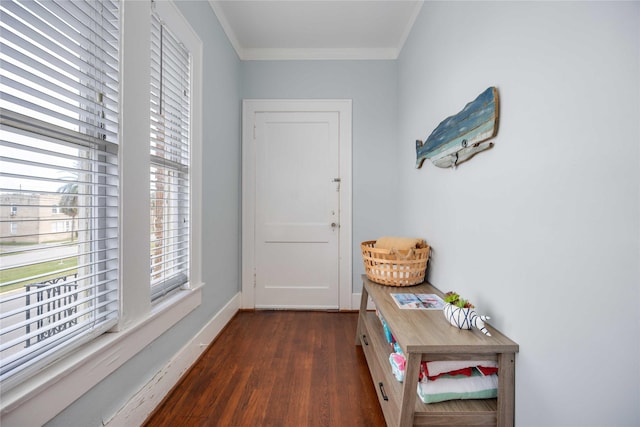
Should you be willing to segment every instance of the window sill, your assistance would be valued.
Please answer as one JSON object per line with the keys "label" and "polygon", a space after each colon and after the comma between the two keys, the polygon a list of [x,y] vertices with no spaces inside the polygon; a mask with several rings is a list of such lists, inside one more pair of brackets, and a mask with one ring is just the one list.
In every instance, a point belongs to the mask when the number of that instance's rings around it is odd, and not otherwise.
{"label": "window sill", "polygon": [[54,417],[61,411],[117,369],[201,304],[201,285],[193,289],[178,292],[153,308],[149,317],[123,331],[104,334],[72,354],[46,368],[23,383],[2,394],[0,399],[2,403],[1,416],[3,427],[31,425],[42,425]]}

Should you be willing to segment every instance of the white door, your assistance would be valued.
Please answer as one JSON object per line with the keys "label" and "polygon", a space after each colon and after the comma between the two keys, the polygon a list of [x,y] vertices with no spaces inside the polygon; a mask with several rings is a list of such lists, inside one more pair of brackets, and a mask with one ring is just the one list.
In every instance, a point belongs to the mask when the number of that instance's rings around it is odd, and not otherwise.
{"label": "white door", "polygon": [[320,308],[337,309],[339,305],[339,218],[340,204],[339,137],[339,112],[256,112],[254,125],[256,162],[255,235],[255,308]]}

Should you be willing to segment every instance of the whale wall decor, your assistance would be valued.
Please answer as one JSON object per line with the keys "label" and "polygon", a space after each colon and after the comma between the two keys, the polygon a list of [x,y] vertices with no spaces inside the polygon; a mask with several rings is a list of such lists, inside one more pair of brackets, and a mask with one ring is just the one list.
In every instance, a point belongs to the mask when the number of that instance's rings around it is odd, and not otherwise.
{"label": "whale wall decor", "polygon": [[443,168],[454,167],[471,158],[476,154],[492,147],[494,143],[486,141],[497,134],[498,127],[499,107],[497,89],[490,86],[473,101],[469,103],[458,113],[447,118],[438,125],[424,143],[420,140],[416,140],[416,168],[421,168],[425,159],[430,159],[434,165]]}

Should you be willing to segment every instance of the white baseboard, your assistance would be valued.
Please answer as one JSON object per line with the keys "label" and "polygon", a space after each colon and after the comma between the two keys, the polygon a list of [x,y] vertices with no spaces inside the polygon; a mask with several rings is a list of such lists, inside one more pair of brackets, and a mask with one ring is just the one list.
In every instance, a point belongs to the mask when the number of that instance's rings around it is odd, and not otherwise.
{"label": "white baseboard", "polygon": [[201,286],[191,290],[176,293],[153,309],[150,316],[120,332],[105,333],[68,355],[62,358],[12,389],[0,390],[1,426],[8,427],[41,426],[48,422],[63,410],[141,351],[150,343],[198,307],[201,303]]}
{"label": "white baseboard", "polygon": [[158,373],[109,420],[104,425],[111,427],[142,425],[146,419],[205,350],[240,308],[241,295],[239,292],[162,368]]}

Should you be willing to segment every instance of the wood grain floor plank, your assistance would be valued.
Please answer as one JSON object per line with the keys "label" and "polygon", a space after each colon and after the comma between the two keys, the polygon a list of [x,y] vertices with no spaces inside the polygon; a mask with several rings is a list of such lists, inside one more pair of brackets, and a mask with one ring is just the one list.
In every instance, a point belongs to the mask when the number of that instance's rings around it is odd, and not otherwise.
{"label": "wood grain floor plank", "polygon": [[144,427],[185,426],[212,426],[241,427],[272,426],[337,427],[344,426],[381,427],[385,425],[362,350],[353,344],[358,313],[286,311],[246,311],[237,314],[146,422]]}

